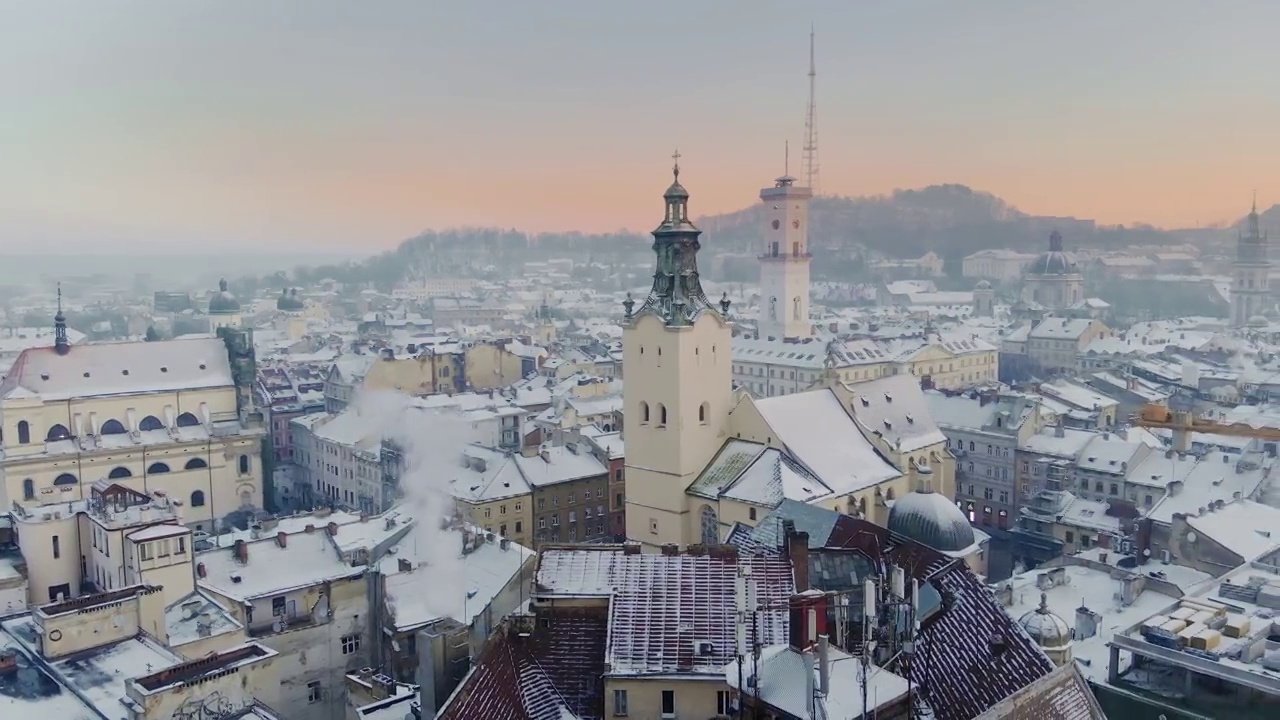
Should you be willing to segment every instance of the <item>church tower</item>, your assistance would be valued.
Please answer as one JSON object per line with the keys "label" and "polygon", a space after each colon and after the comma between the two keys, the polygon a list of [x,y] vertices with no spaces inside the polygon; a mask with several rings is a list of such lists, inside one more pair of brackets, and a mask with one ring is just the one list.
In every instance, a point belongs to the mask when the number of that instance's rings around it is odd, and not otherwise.
{"label": "church tower", "polygon": [[1236,261],[1233,265],[1233,280],[1231,290],[1232,324],[1237,327],[1244,327],[1252,317],[1263,314],[1268,305],[1270,266],[1267,236],[1261,232],[1255,197],[1253,205],[1246,221],[1246,230],[1238,237]]}
{"label": "church tower", "polygon": [[688,194],[679,181],[679,153],[675,153],[674,181],[664,195],[665,209],[663,222],[652,232],[656,264],[652,288],[639,308],[629,295],[624,303],[623,369],[626,458],[626,524],[628,536],[652,551],[666,543],[688,544],[698,533],[697,520],[689,515],[685,491],[723,443],[731,396],[731,328],[728,318],[729,302],[726,295],[715,306],[707,299],[701,286],[697,264],[700,231],[688,219]]}
{"label": "church tower", "polygon": [[810,254],[807,241],[809,200],[812,196],[811,189],[794,186],[795,178],[785,174],[776,180],[773,187],[763,189],[759,195],[765,206],[764,251],[759,257],[761,297],[758,327],[760,338],[801,338],[810,336],[812,332],[809,311]]}

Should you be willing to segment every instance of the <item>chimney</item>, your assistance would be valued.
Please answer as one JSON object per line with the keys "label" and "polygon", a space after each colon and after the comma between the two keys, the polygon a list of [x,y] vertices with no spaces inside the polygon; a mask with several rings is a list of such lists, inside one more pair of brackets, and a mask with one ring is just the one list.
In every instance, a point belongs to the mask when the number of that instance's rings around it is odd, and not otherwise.
{"label": "chimney", "polygon": [[241,563],[247,563],[248,552],[246,542],[242,539],[237,539],[234,544],[233,550],[234,556]]}
{"label": "chimney", "polygon": [[787,532],[786,539],[786,548],[787,556],[792,565],[795,588],[799,593],[810,589],[809,572],[809,533],[795,531],[793,522],[787,519],[784,523]]}
{"label": "chimney", "polygon": [[1065,438],[1065,429],[1060,420],[1054,429],[1054,434],[1056,438]]}
{"label": "chimney", "polygon": [[408,572],[412,571],[412,563],[408,559],[404,558],[398,558],[398,568],[399,572]]}
{"label": "chimney", "polygon": [[304,530],[306,533],[310,533],[314,532],[315,528],[315,525],[309,523],[305,526]]}
{"label": "chimney", "polygon": [[287,533],[283,531],[279,531],[276,536],[276,542],[280,548],[287,548]]}
{"label": "chimney", "polygon": [[1076,610],[1074,633],[1074,640],[1078,642],[1087,639],[1096,635],[1098,625],[1101,618],[1098,614],[1090,610],[1083,605]]}
{"label": "chimney", "polygon": [[790,596],[789,601],[789,644],[797,652],[810,650],[817,641],[818,636],[825,634],[826,617],[825,596],[816,590]]}
{"label": "chimney", "polygon": [[198,562],[196,566],[196,571],[197,577],[202,579],[206,577],[207,573],[206,567],[203,562]]}
{"label": "chimney", "polygon": [[641,547],[639,543],[632,542],[624,543],[623,549],[624,555],[640,555]]}
{"label": "chimney", "polygon": [[504,536],[499,543],[500,549],[504,551],[508,550],[510,546],[510,540]]}
{"label": "chimney", "polygon": [[819,692],[825,697],[829,696],[830,692],[830,669],[829,640],[826,634],[819,636],[818,643]]}
{"label": "chimney", "polygon": [[338,533],[338,523],[330,521],[327,526],[327,531],[330,536],[336,536]]}
{"label": "chimney", "polygon": [[662,555],[670,557],[675,557],[679,555],[679,546],[674,543],[667,543],[662,546]]}

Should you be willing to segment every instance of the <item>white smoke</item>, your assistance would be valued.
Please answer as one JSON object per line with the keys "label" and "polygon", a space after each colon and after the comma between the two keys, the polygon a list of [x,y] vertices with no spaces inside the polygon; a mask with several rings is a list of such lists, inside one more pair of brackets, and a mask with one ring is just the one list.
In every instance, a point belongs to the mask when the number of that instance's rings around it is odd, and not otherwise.
{"label": "white smoke", "polygon": [[397,504],[416,521],[410,534],[401,545],[412,551],[418,563],[427,566],[414,571],[422,580],[422,591],[418,599],[433,614],[461,619],[469,584],[465,576],[461,535],[457,530],[445,527],[445,521],[455,515],[455,504],[450,485],[460,469],[462,453],[475,436],[471,426],[454,411],[429,409],[416,406],[413,398],[398,392],[381,391],[360,394],[354,405],[361,417],[371,417],[378,436],[399,446],[404,453],[404,467],[400,483],[403,499]]}

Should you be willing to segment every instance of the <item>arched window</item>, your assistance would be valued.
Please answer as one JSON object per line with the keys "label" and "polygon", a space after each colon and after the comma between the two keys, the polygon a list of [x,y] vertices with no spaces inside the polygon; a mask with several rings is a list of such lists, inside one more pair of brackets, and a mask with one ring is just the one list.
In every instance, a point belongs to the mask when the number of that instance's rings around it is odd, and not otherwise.
{"label": "arched window", "polygon": [[200,507],[205,505],[205,496],[203,491],[199,490],[196,490],[191,493],[190,500],[190,507]]}
{"label": "arched window", "polygon": [[109,472],[108,477],[110,479],[119,479],[133,477],[131,472],[127,467],[119,466],[114,468]]}
{"label": "arched window", "polygon": [[716,511],[709,505],[704,505],[701,510],[700,514],[701,540],[702,544],[717,544],[719,541],[719,525]]}
{"label": "arched window", "polygon": [[239,467],[239,473],[242,475],[248,475],[250,472],[250,462],[248,454],[241,454],[238,461]]}
{"label": "arched window", "polygon": [[35,499],[35,493],[34,482],[32,478],[25,478],[22,483],[24,500],[30,501]]}
{"label": "arched window", "polygon": [[52,442],[69,438],[70,436],[69,430],[64,426],[60,424],[56,424],[49,428],[46,438],[46,441]]}
{"label": "arched window", "polygon": [[156,417],[148,415],[142,419],[139,425],[139,429],[142,431],[160,430],[164,428],[163,423]]}
{"label": "arched window", "polygon": [[176,423],[178,427],[188,427],[201,425],[200,422],[196,416],[189,412],[184,412],[177,417]]}
{"label": "arched window", "polygon": [[28,421],[22,420],[17,423],[18,441],[19,444],[26,444],[30,442],[30,427]]}
{"label": "arched window", "polygon": [[69,486],[78,484],[78,480],[74,475],[67,473],[63,473],[55,478],[53,482],[54,486]]}
{"label": "arched window", "polygon": [[170,471],[170,467],[164,462],[156,462],[147,467],[147,474],[158,474],[167,473]]}
{"label": "arched window", "polygon": [[199,469],[208,467],[206,461],[198,457],[193,457],[186,462],[184,469],[188,470]]}
{"label": "arched window", "polygon": [[665,426],[667,423],[667,411],[664,404],[659,403],[657,407],[658,411],[658,426]]}
{"label": "arched window", "polygon": [[709,420],[709,403],[704,402],[700,405],[698,413],[699,423],[706,424]]}
{"label": "arched window", "polygon": [[650,418],[649,407],[647,403],[642,401],[640,404],[640,412],[641,416],[640,420],[643,424],[649,422]]}
{"label": "arched window", "polygon": [[101,426],[100,433],[102,435],[126,434],[127,430],[122,423],[114,419],[110,419]]}

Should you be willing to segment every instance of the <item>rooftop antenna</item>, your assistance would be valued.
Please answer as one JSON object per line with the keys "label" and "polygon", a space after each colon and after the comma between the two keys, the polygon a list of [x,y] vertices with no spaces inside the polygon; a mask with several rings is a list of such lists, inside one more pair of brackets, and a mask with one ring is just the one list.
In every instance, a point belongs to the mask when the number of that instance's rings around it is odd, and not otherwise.
{"label": "rooftop antenna", "polygon": [[809,92],[806,115],[805,130],[805,142],[803,148],[804,171],[806,183],[814,195],[819,195],[819,170],[816,121],[816,100],[815,96],[816,78],[815,49],[815,33],[811,24],[810,45]]}
{"label": "rooftop antenna", "polygon": [[784,176],[789,176],[789,140],[784,140]]}

